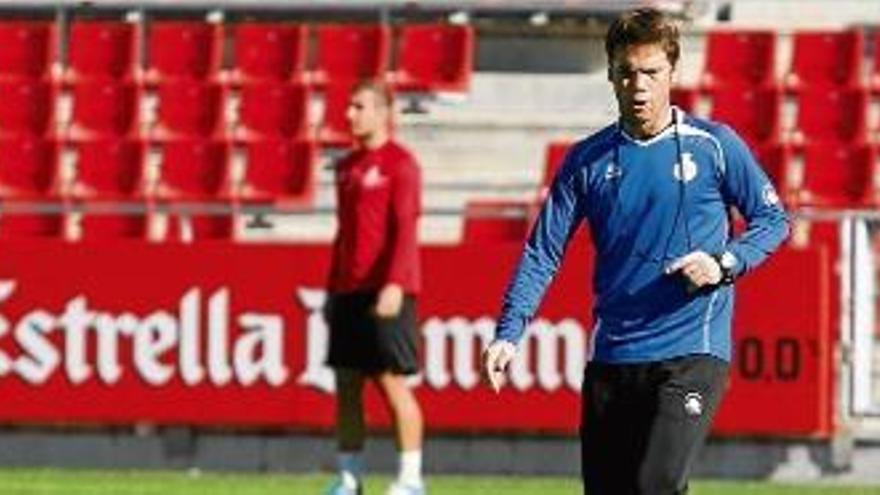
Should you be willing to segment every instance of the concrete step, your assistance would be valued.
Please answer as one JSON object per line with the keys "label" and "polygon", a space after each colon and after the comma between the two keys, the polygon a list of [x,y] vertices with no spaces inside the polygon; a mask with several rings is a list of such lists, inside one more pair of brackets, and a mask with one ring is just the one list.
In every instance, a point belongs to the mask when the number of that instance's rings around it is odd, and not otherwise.
{"label": "concrete step", "polygon": [[[291,215],[267,215],[265,220],[269,225],[257,226],[253,225],[251,217],[242,219],[238,228],[239,237],[242,242],[305,242],[328,243],[333,239],[337,226],[335,217],[333,212],[315,212],[315,213]],[[452,244],[460,242],[463,222],[460,215],[426,215],[421,218],[419,225],[419,241],[428,244]]]}

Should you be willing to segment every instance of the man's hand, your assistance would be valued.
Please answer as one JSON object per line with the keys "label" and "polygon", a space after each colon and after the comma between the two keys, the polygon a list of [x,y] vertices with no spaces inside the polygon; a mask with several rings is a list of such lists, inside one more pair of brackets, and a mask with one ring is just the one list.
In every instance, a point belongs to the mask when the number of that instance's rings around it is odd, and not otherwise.
{"label": "man's hand", "polygon": [[497,394],[501,389],[504,374],[509,364],[516,355],[516,348],[514,344],[510,342],[502,340],[495,340],[484,351],[482,357],[482,372],[483,380],[489,384]]}
{"label": "man's hand", "polygon": [[375,311],[377,316],[381,318],[392,318],[397,316],[400,312],[403,306],[404,292],[400,285],[391,283],[384,286],[381,290],[378,295]]}
{"label": "man's hand", "polygon": [[707,286],[718,285],[722,279],[722,271],[717,261],[710,255],[702,251],[695,251],[679,258],[666,268],[666,274],[680,273],[684,276],[688,283],[690,288],[695,290]]}

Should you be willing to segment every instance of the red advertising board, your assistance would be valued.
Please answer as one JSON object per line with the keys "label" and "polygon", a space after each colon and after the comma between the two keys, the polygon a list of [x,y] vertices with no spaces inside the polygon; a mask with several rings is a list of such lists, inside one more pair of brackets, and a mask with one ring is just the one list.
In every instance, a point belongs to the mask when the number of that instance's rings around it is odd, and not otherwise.
{"label": "red advertising board", "polygon": [[837,397],[833,392],[834,360],[837,338],[832,333],[832,322],[840,315],[832,314],[833,298],[840,296],[832,291],[832,271],[828,251],[822,250],[785,251],[770,259],[765,266],[743,279],[738,289],[733,334],[736,352],[732,361],[730,388],[714,424],[714,433],[734,435],[827,436],[833,428],[833,404]]}
{"label": "red advertising board", "polygon": [[[196,246],[113,242],[69,244],[45,241],[5,242],[0,256],[0,422],[22,424],[129,424],[140,423],[326,429],[333,425],[333,374],[324,364],[327,330],[321,311],[329,253],[327,245],[294,245],[203,243]],[[575,433],[579,416],[579,391],[589,329],[591,256],[581,250],[572,250],[530,329],[504,391],[497,396],[479,384],[478,359],[482,345],[491,337],[500,299],[521,246],[515,244],[424,247],[425,289],[419,302],[424,366],[415,383],[430,429],[456,432],[489,431]],[[739,349],[733,368],[731,388],[718,419],[716,434],[822,436],[830,432],[831,346],[827,300],[828,260],[817,250],[782,252],[765,268],[756,273],[740,288],[735,334]],[[387,428],[389,421],[374,391],[367,394],[369,424]]]}

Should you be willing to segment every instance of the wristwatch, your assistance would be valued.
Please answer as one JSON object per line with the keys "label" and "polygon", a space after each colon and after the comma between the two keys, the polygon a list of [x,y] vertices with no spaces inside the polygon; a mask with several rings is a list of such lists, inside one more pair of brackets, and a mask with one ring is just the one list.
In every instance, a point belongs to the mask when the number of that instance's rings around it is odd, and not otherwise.
{"label": "wristwatch", "polygon": [[713,254],[712,256],[720,268],[721,272],[721,279],[718,285],[729,285],[734,282],[736,275],[736,270],[738,263],[738,261],[735,255],[729,251],[722,251],[724,252]]}

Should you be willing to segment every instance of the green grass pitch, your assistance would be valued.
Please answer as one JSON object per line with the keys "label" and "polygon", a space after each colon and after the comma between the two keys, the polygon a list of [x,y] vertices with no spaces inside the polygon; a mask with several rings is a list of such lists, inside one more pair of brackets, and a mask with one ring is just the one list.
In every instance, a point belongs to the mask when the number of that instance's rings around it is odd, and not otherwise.
{"label": "green grass pitch", "polygon": [[[89,471],[44,469],[0,469],[0,492],[4,495],[256,495],[320,495],[330,480],[330,475],[308,475],[163,472]],[[466,476],[428,476],[430,495],[580,495],[580,485],[576,479],[565,478]],[[827,484],[788,485],[754,482],[732,482],[698,481],[693,484],[691,495],[880,495],[880,486],[874,487],[843,486]],[[383,495],[390,478],[372,475],[367,481],[366,495]]]}

